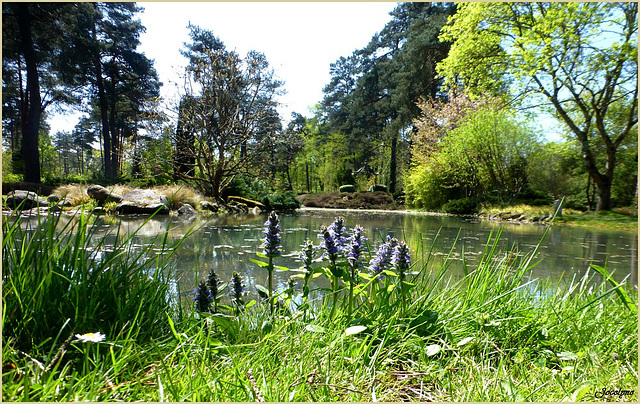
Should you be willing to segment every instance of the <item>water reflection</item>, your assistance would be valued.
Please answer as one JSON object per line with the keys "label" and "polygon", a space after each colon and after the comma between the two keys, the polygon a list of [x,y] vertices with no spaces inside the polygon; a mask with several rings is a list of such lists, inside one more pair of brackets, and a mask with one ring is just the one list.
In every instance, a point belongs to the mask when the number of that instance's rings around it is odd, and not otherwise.
{"label": "water reflection", "polygon": [[[260,249],[263,225],[267,215],[230,214],[216,217],[199,216],[191,220],[185,220],[178,217],[124,217],[116,219],[101,218],[93,223],[96,238],[135,235],[131,241],[135,244],[162,243],[166,233],[169,245],[191,231],[195,232],[181,244],[172,258],[172,265],[175,269],[176,287],[181,293],[193,290],[198,279],[202,279],[209,270],[215,270],[222,280],[229,281],[234,270],[243,273],[249,290],[255,290],[254,284],[266,284],[267,273],[250,261]],[[430,268],[438,268],[448,255],[453,262],[449,268],[456,277],[462,276],[462,258],[470,265],[477,261],[491,235],[495,236],[501,224],[445,216],[392,212],[343,212],[311,210],[292,214],[280,214],[284,252],[275,264],[292,268],[298,268],[297,252],[307,237],[318,244],[317,232],[320,226],[330,224],[336,215],[341,214],[346,217],[349,229],[356,223],[361,225],[373,251],[389,235],[407,240],[415,260],[431,251],[429,262]],[[618,282],[630,275],[630,282],[637,285],[637,233],[564,226],[553,226],[540,247],[536,260],[542,260],[532,271],[532,277],[557,279],[562,276],[567,280],[590,271],[589,264],[605,265]],[[539,225],[505,224],[499,242],[500,250],[507,251],[515,247],[520,251],[520,256],[533,250],[543,235],[546,227]],[[291,272],[276,272],[275,277],[276,288],[283,288]],[[62,218],[60,226],[64,225],[75,218]],[[317,278],[318,286],[325,286],[321,278]]]}

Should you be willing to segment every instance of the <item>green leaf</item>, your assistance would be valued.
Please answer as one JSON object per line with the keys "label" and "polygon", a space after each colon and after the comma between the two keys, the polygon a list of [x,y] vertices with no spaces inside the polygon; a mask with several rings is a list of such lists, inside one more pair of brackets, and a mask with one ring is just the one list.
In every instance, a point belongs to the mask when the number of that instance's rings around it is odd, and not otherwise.
{"label": "green leaf", "polygon": [[231,320],[228,318],[224,317],[221,315],[212,315],[210,318],[217,324],[226,330],[230,328],[231,328],[232,324]]}
{"label": "green leaf", "polygon": [[397,286],[394,284],[390,284],[387,288],[387,293],[391,293],[394,289]]}
{"label": "green leaf", "polygon": [[179,341],[181,341],[181,339],[175,328],[175,325],[172,319],[169,315],[170,314],[166,313],[169,325],[173,335]]}
{"label": "green leaf", "polygon": [[613,279],[608,271],[603,267],[593,264],[591,264],[591,268],[603,276],[611,285],[614,288],[615,292],[624,305],[632,312],[637,315],[638,309],[633,303],[624,289]]}
{"label": "green leaf", "polygon": [[345,330],[345,334],[346,336],[358,334],[367,329],[367,327],[363,326],[353,326],[346,329]]}
{"label": "green leaf", "polygon": [[399,275],[394,272],[389,270],[383,270],[382,273],[386,275],[391,276],[397,277]]}
{"label": "green leaf", "polygon": [[432,344],[432,345],[427,346],[425,350],[427,356],[433,356],[437,354],[441,351],[442,347],[441,346],[436,344]]}
{"label": "green leaf", "polygon": [[261,285],[257,284],[256,283],[255,287],[258,291],[262,292],[266,295],[268,296],[269,294],[268,289]]}
{"label": "green leaf", "polygon": [[255,254],[259,257],[263,258],[268,259],[268,256],[262,253],[258,252]]}
{"label": "green leaf", "polygon": [[289,271],[290,269],[288,267],[280,266],[275,266],[273,267],[279,271]]}
{"label": "green leaf", "polygon": [[251,307],[256,304],[256,300],[252,300],[248,302],[245,306],[245,308],[247,308]]}
{"label": "green leaf", "polygon": [[324,333],[325,331],[326,330],[322,327],[318,325],[313,324],[309,324],[305,326],[305,328],[306,330],[314,333]]}
{"label": "green leaf", "polygon": [[254,263],[261,267],[262,268],[268,268],[269,266],[269,264],[265,262],[261,261],[251,258],[249,260]]}

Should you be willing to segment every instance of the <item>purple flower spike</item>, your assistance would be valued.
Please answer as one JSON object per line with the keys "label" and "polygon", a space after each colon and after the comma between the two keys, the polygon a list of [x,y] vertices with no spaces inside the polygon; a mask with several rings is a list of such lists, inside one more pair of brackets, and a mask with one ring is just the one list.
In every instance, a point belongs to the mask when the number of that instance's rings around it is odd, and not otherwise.
{"label": "purple flower spike", "polygon": [[229,284],[231,290],[230,290],[229,294],[237,302],[241,301],[243,295],[245,291],[244,285],[240,276],[238,272],[234,272],[232,276],[232,280]]}
{"label": "purple flower spike", "polygon": [[211,295],[209,291],[205,282],[201,281],[198,287],[194,291],[195,296],[193,299],[196,304],[196,310],[200,312],[208,312],[210,308],[211,299]]}
{"label": "purple flower spike", "polygon": [[281,255],[281,240],[280,236],[281,230],[278,225],[279,221],[278,215],[272,211],[269,216],[267,221],[265,223],[265,229],[263,233],[265,237],[261,246],[264,250],[263,251],[264,254],[269,257],[273,257]]}
{"label": "purple flower spike", "polygon": [[327,229],[331,234],[339,250],[342,251],[344,250],[348,239],[345,235],[347,230],[344,224],[344,217],[336,217],[334,221]]}
{"label": "purple flower spike", "polygon": [[323,257],[327,257],[333,262],[337,261],[338,255],[338,247],[334,238],[331,231],[329,231],[324,225],[320,229],[320,233],[318,237],[322,240],[321,241],[319,248],[324,250]]}
{"label": "purple flower spike", "polygon": [[398,240],[387,235],[387,242],[380,245],[377,252],[375,257],[370,261],[369,266],[369,271],[373,274],[378,276],[378,280],[382,281],[384,279],[384,275],[382,272],[391,268],[391,260],[392,254],[396,245],[398,244]]}
{"label": "purple flower spike", "polygon": [[409,268],[411,260],[408,248],[404,240],[396,245],[393,251],[391,259],[391,264],[392,266],[402,278],[406,271]]}
{"label": "purple flower spike", "polygon": [[347,259],[351,266],[355,268],[361,266],[360,257],[361,254],[364,249],[363,246],[363,242],[366,241],[366,238],[362,236],[363,227],[356,225],[353,230],[352,235],[348,239],[349,243],[347,247]]}

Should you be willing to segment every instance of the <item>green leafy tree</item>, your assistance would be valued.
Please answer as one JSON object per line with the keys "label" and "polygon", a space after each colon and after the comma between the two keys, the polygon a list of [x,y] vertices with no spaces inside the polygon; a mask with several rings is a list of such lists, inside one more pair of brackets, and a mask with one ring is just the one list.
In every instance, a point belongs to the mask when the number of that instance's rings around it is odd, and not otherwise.
{"label": "green leafy tree", "polygon": [[[427,201],[430,197],[439,202],[450,198],[473,197],[485,202],[498,203],[511,202],[527,185],[526,165],[536,145],[532,131],[524,122],[517,120],[510,110],[498,108],[494,105],[488,105],[468,113],[440,142],[436,151],[431,154],[429,158],[415,168],[416,172],[409,178],[412,183],[409,194],[420,202],[416,203],[425,207],[435,207],[436,203]],[[423,195],[422,186],[434,193],[433,196]]]}
{"label": "green leafy tree", "polygon": [[324,110],[329,131],[340,132],[346,136],[349,153],[345,164],[357,172],[369,171],[373,174],[385,170],[390,192],[395,192],[399,175],[408,154],[409,134],[412,121],[420,112],[415,104],[421,96],[438,96],[442,80],[436,79],[435,64],[447,55],[449,44],[438,40],[440,29],[455,9],[454,3],[401,3],[391,12],[392,19],[380,33],[376,34],[365,48],[356,51],[349,57],[342,57],[332,66],[330,83],[325,87]]}
{"label": "green leafy tree", "polygon": [[281,82],[277,80],[264,55],[252,50],[243,59],[235,52],[227,50],[221,40],[210,31],[190,25],[191,42],[186,44],[182,54],[190,61],[186,71],[187,85],[185,89],[189,102],[183,104],[179,117],[181,127],[193,135],[192,139],[181,143],[180,155],[193,160],[193,169],[187,166],[174,172],[177,177],[196,186],[205,194],[218,198],[236,175],[249,172],[269,149],[271,139],[281,128],[280,120],[275,108]]}
{"label": "green leafy tree", "polygon": [[[450,86],[463,86],[469,91],[476,94],[491,93],[504,95],[507,91],[516,100],[544,101],[570,131],[579,144],[585,169],[598,189],[597,211],[611,209],[611,190],[620,147],[637,124],[637,101],[638,91],[637,68],[637,3],[599,3],[569,2],[565,3],[461,3],[457,13],[443,30],[441,40],[453,42],[449,55],[437,68]],[[599,164],[597,153],[593,146],[595,136],[604,147],[604,162]],[[617,104],[625,108],[612,108]]]}

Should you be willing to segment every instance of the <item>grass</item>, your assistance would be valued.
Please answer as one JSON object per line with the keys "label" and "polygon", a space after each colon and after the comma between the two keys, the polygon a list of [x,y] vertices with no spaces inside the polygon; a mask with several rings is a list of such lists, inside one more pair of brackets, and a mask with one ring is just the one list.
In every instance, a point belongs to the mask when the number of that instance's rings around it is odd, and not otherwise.
{"label": "grass", "polygon": [[[637,400],[638,339],[637,289],[625,283],[612,283],[603,267],[582,276],[552,281],[528,280],[535,250],[524,255],[498,249],[499,232],[490,237],[479,263],[465,267],[465,277],[455,281],[448,275],[448,260],[436,268],[431,262],[432,251],[421,244],[413,254],[412,277],[408,279],[408,303],[404,317],[399,314],[400,297],[394,275],[388,274],[383,288],[376,279],[362,279],[352,317],[347,314],[345,301],[340,303],[334,320],[330,319],[331,306],[312,291],[316,306],[305,311],[281,308],[272,317],[267,303],[257,302],[237,316],[230,311],[222,313],[199,313],[172,302],[162,271],[167,259],[128,250],[128,239],[117,240],[100,260],[93,259],[86,243],[91,236],[91,219],[79,217],[65,237],[50,237],[59,225],[53,218],[45,218],[39,227],[24,231],[19,222],[3,224],[3,399],[37,401],[262,401],[561,401],[601,401],[593,394],[604,389],[634,390],[634,395],[608,399]],[[101,330],[108,338],[99,344],[74,341],[74,334]],[[46,320],[61,318],[54,324]]]}
{"label": "grass", "polygon": [[153,188],[156,193],[167,196],[169,200],[169,205],[172,210],[176,210],[186,203],[190,204],[194,209],[199,209],[201,200],[202,202],[205,198],[200,193],[188,186],[175,184],[173,185],[166,185]]}

